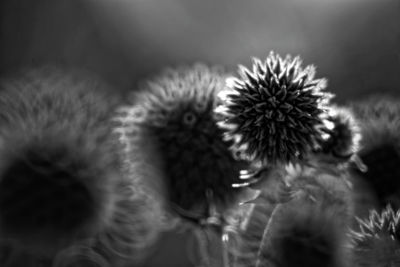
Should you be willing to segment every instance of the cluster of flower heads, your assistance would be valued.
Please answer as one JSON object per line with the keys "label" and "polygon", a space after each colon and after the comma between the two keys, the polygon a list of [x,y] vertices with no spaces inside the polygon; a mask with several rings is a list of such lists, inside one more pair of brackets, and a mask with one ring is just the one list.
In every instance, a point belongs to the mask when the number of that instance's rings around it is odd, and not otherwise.
{"label": "cluster of flower heads", "polygon": [[[283,194],[277,198],[277,208],[281,205],[292,206],[296,197],[305,195],[313,205],[325,207],[321,210],[335,211],[333,215],[328,212],[330,219],[325,218],[322,212],[305,216],[304,230],[300,221],[290,224],[293,217],[307,203],[307,198],[298,201],[299,208],[290,216],[284,218],[283,224],[292,225],[295,232],[291,233],[287,239],[282,239],[284,246],[265,249],[268,255],[258,255],[258,266],[263,266],[262,257],[274,262],[272,266],[293,266],[294,262],[285,260],[294,256],[287,257],[290,250],[305,249],[316,257],[312,259],[300,253],[297,262],[302,259],[307,261],[308,266],[336,266],[343,266],[345,251],[341,246],[348,240],[340,234],[338,241],[332,241],[336,234],[324,228],[317,230],[323,220],[323,226],[334,217],[339,217],[344,220],[331,225],[332,229],[345,229],[353,211],[349,195],[348,171],[349,161],[358,159],[356,155],[360,148],[361,133],[358,123],[351,110],[331,104],[332,94],[326,91],[326,79],[315,79],[315,68],[311,65],[303,68],[300,58],[288,56],[283,58],[272,52],[264,62],[254,58],[251,70],[240,65],[239,76],[227,79],[225,89],[218,94],[221,103],[215,110],[219,121],[218,125],[224,132],[224,139],[234,143],[230,148],[233,154],[252,163],[252,167],[259,170],[248,169],[241,172],[241,178],[246,181],[240,185],[261,189],[261,193],[252,203],[259,203],[271,195],[264,189],[271,184],[271,176],[276,176],[274,170],[282,170],[281,182]],[[270,225],[279,224],[273,211],[265,226],[269,230]],[[303,243],[297,241],[297,230],[311,239]],[[295,174],[309,171],[311,175],[306,179]],[[282,167],[296,166],[300,169],[294,173]],[[275,237],[269,237],[263,241],[271,245]],[[315,190],[321,186],[328,189],[320,192]],[[308,216],[315,217],[315,227]],[[285,197],[289,191],[289,196]]]}
{"label": "cluster of flower heads", "polygon": [[271,52],[264,62],[254,58],[252,71],[240,65],[240,78],[231,78],[227,80],[227,88],[219,94],[222,104],[215,111],[223,116],[218,126],[225,130],[225,139],[235,141],[232,150],[240,153],[247,159],[253,161],[260,161],[264,164],[273,164],[299,161],[304,158],[307,153],[319,147],[318,141],[322,133],[320,129],[325,127],[324,122],[332,94],[325,92],[326,79],[315,79],[315,67],[311,65],[303,68],[299,57],[293,58],[289,56],[283,59],[278,55]]}
{"label": "cluster of flower heads", "polygon": [[[282,57],[272,52],[264,62],[255,58],[251,70],[240,65],[239,78],[230,77],[225,83],[226,73],[203,65],[167,71],[147,84],[142,91],[134,94],[134,105],[122,107],[114,118],[118,125],[96,131],[112,139],[112,147],[116,149],[115,166],[120,180],[112,182],[112,192],[105,190],[104,194],[111,194],[109,206],[99,207],[109,212],[105,221],[100,218],[102,228],[89,238],[75,243],[58,254],[53,264],[58,267],[86,262],[103,266],[110,266],[123,261],[138,261],[147,249],[157,240],[159,232],[167,228],[163,220],[164,212],[172,207],[183,217],[201,222],[224,220],[216,210],[216,203],[225,208],[236,201],[244,190],[235,184],[245,177],[240,170],[251,166],[265,168],[264,177],[275,175],[275,180],[263,185],[263,191],[258,196],[258,202],[268,200],[270,206],[262,208],[261,228],[255,241],[254,233],[248,237],[257,255],[250,253],[252,259],[258,257],[258,266],[264,266],[278,259],[282,266],[293,266],[292,258],[297,262],[305,260],[309,266],[321,266],[334,262],[334,266],[341,266],[342,245],[345,240],[336,230],[337,225],[332,222],[335,215],[345,219],[350,212],[347,188],[338,177],[337,166],[329,164],[299,166],[316,158],[326,160],[321,154],[345,161],[358,152],[361,133],[351,110],[331,105],[330,101],[333,95],[325,91],[327,80],[315,78],[315,67],[311,65],[304,68],[299,57]],[[399,230],[400,213],[388,208],[381,213],[372,212],[368,221],[360,221],[360,232],[351,232],[357,266],[378,266],[359,262],[383,262],[398,263],[400,259]],[[74,119],[86,126],[87,120],[93,129],[102,118],[92,121],[93,113]],[[96,139],[94,152],[108,148],[108,142]],[[2,97],[0,102],[9,105],[9,109],[20,109],[10,99]],[[398,109],[391,109],[394,122]],[[23,100],[31,107],[31,100],[23,96]],[[285,257],[294,250],[301,253]],[[384,104],[375,112],[381,114]],[[391,253],[380,256],[385,249]],[[77,141],[83,135],[78,130]],[[87,140],[93,139],[89,131]],[[271,208],[278,203],[280,209]],[[303,254],[298,248],[307,249]],[[70,112],[76,117],[76,109]],[[98,107],[91,101],[89,106]],[[316,262],[308,261],[315,256]],[[277,209],[280,216],[273,215]],[[360,110],[367,117],[367,111]],[[267,195],[274,190],[274,196]],[[289,208],[289,213],[281,212]],[[58,123],[52,120],[49,124]],[[254,200],[247,203],[258,203]]]}

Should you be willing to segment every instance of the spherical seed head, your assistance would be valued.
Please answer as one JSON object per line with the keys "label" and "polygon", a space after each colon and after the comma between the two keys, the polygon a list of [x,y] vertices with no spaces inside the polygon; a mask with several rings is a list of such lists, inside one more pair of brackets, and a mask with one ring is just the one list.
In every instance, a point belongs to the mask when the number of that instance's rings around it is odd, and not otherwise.
{"label": "spherical seed head", "polygon": [[396,266],[400,261],[400,211],[395,211],[389,206],[380,213],[373,211],[370,212],[370,217],[366,220],[359,220],[359,224],[360,228],[358,232],[352,231],[350,234],[351,239],[355,256],[354,258],[358,266]]}
{"label": "spherical seed head", "polygon": [[[148,142],[157,143],[159,155],[154,155],[162,160],[165,166],[166,182],[172,203],[182,208],[190,210],[206,207],[210,197],[217,202],[226,204],[235,198],[236,194],[242,190],[232,187],[232,183],[238,182],[239,170],[244,167],[241,162],[235,160],[229,150],[231,143],[222,140],[222,131],[216,125],[213,111],[216,106],[216,95],[224,86],[225,76],[220,70],[202,65],[197,65],[193,67],[168,71],[148,84],[143,91],[136,95],[136,109],[142,110],[141,121],[138,126],[146,129],[147,133],[146,137]],[[212,191],[212,194],[206,193]]]}
{"label": "spherical seed head", "polygon": [[300,58],[288,56],[284,59],[272,52],[263,63],[258,59],[254,59],[252,71],[240,65],[240,78],[231,78],[227,80],[227,89],[218,95],[224,103],[215,111],[223,115],[223,121],[219,124],[225,131],[225,139],[235,141],[232,150],[242,152],[249,160],[260,160],[265,163],[272,164],[279,162],[292,162],[303,158],[308,151],[318,146],[316,140],[320,133],[319,127],[322,127],[325,109],[332,95],[322,91],[326,86],[326,79],[314,79],[315,73],[314,65],[302,68]]}

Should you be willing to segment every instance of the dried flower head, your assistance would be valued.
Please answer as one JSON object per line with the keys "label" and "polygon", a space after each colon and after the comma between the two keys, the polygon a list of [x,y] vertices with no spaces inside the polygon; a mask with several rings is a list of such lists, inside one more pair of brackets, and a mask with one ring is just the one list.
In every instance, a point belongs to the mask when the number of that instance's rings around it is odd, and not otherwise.
{"label": "dried flower head", "polygon": [[323,117],[328,103],[332,95],[323,91],[326,86],[326,79],[315,79],[315,69],[312,65],[302,68],[300,57],[293,58],[288,55],[285,59],[271,52],[264,63],[254,58],[252,71],[240,65],[240,78],[232,78],[227,80],[227,89],[218,95],[224,103],[215,111],[224,117],[219,124],[225,132],[225,139],[234,141],[233,151],[242,152],[247,159],[261,161],[265,164],[274,164],[278,162],[296,161],[303,158],[311,150],[318,146],[317,141],[320,134],[319,128],[323,126]]}
{"label": "dried flower head", "polygon": [[378,267],[391,266],[397,266],[400,262],[400,211],[395,211],[389,206],[380,213],[374,210],[370,212],[370,217],[366,220],[358,220],[360,228],[358,231],[352,231],[350,235],[352,239],[354,255],[355,266],[374,266]]}
{"label": "dried flower head", "polygon": [[[193,67],[167,71],[159,77],[148,83],[144,90],[135,95],[135,104],[131,109],[132,113],[139,110],[141,120],[132,121],[129,126],[146,132],[142,142],[155,144],[154,161],[162,161],[163,171],[170,201],[180,209],[197,213],[203,215],[210,202],[221,204],[227,204],[234,200],[241,189],[233,188],[232,183],[236,182],[240,171],[244,164],[234,159],[229,149],[231,143],[222,140],[222,131],[217,127],[213,112],[217,103],[216,95],[224,86],[225,75],[219,70],[201,65],[196,65]],[[132,147],[136,146],[133,138]]]}

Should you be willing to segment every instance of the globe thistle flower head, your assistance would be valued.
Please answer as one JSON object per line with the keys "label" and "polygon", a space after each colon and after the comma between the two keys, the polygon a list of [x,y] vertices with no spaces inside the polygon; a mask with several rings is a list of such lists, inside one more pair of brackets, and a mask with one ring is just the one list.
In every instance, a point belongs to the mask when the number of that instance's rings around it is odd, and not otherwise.
{"label": "globe thistle flower head", "polygon": [[350,236],[352,240],[352,244],[354,253],[354,258],[356,266],[397,266],[400,262],[400,211],[395,211],[389,206],[380,213],[374,210],[370,212],[370,217],[366,220],[358,219],[360,229],[357,231],[351,231]]}
{"label": "globe thistle flower head", "polygon": [[374,193],[383,209],[389,204],[395,209],[399,208],[399,199],[400,181],[398,177],[400,173],[400,141],[399,137],[400,123],[400,100],[393,98],[381,97],[379,98],[369,99],[352,103],[351,107],[359,123],[362,136],[361,144],[361,148],[358,154],[360,158],[367,168],[366,172],[356,172],[370,187]]}
{"label": "globe thistle flower head", "polygon": [[108,120],[117,102],[110,94],[106,93],[106,87],[96,79],[78,73],[49,68],[26,71],[17,77],[6,79],[1,83],[0,106],[0,159],[0,230],[2,238],[9,237],[20,241],[24,246],[31,242],[32,248],[47,247],[54,248],[75,241],[78,237],[89,235],[100,228],[102,224],[108,221],[115,183],[119,178],[117,149]]}
{"label": "globe thistle flower head", "polygon": [[132,108],[142,110],[141,121],[136,123],[137,127],[145,129],[147,141],[157,144],[157,156],[163,163],[166,183],[170,200],[174,205],[187,211],[201,210],[201,214],[211,200],[221,204],[229,204],[242,189],[232,188],[232,183],[237,181],[239,170],[244,167],[243,163],[234,159],[229,149],[231,142],[222,140],[222,131],[216,125],[213,111],[217,103],[216,95],[224,87],[225,73],[215,68],[209,68],[203,65],[195,65],[194,67],[169,70],[159,77],[154,79],[145,86],[144,90],[135,95],[136,105]]}
{"label": "globe thistle flower head", "polygon": [[[116,133],[119,129],[113,121],[115,108],[119,105],[119,101],[109,94],[103,84],[90,76],[47,68],[32,71],[0,84],[0,266],[47,266],[34,262],[43,260],[52,262],[56,256],[60,263],[75,261],[72,257],[91,259],[94,263],[103,256],[112,261],[119,261],[143,256],[159,231],[158,216],[161,209],[149,190],[125,169],[125,145]],[[76,249],[83,243],[87,246],[87,250]],[[100,253],[99,258],[91,253],[92,249]],[[2,257],[7,248],[10,252],[8,257]],[[60,253],[65,249],[74,253]]]}
{"label": "globe thistle flower head", "polygon": [[328,113],[327,118],[325,122],[326,127],[321,130],[325,133],[321,135],[320,144],[320,150],[322,153],[331,155],[336,158],[341,159],[349,159],[359,150],[361,138],[360,128],[357,122],[352,113],[350,109],[339,107],[331,107]]}
{"label": "globe thistle flower head", "polygon": [[299,57],[292,58],[289,54],[285,59],[272,52],[263,63],[258,59],[254,59],[252,71],[242,66],[239,67],[240,78],[231,78],[227,80],[227,89],[219,94],[223,104],[216,109],[217,113],[222,115],[222,119],[219,124],[225,132],[225,139],[235,141],[232,150],[241,152],[247,160],[259,160],[266,164],[284,163],[301,160],[310,151],[318,146],[317,141],[320,134],[319,128],[323,127],[323,123],[326,107],[333,95],[323,91],[326,86],[326,79],[315,79],[315,67],[311,65],[303,68]]}

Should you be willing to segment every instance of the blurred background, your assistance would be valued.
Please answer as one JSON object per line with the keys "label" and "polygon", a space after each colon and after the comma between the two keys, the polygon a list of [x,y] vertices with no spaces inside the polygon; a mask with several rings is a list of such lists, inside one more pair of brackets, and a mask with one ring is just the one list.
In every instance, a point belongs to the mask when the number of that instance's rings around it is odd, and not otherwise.
{"label": "blurred background", "polygon": [[[181,0],[1,0],[0,5],[0,76],[8,75],[22,68],[53,64],[92,71],[114,86],[118,93],[124,94],[136,89],[139,82],[156,74],[166,67],[201,62],[225,66],[228,71],[235,72],[239,63],[247,66],[251,65],[251,57],[265,58],[271,50],[284,54],[300,55],[306,64],[316,64],[317,76],[329,78],[329,91],[335,92],[338,103],[343,103],[373,94],[386,93],[400,96],[400,0]],[[173,234],[165,232],[164,241],[152,253],[152,258],[144,266],[191,266],[189,259],[182,256],[187,244],[195,244],[192,236],[186,233]],[[165,259],[175,259],[169,265],[165,263]]]}
{"label": "blurred background", "polygon": [[272,1],[262,0],[114,0],[1,0],[0,71],[2,75],[12,72],[22,67],[46,64],[57,64],[88,69],[98,74],[122,92],[134,90],[138,81],[155,74],[165,67],[202,61],[211,64],[223,65],[230,71],[235,71],[238,63],[249,66],[251,57],[265,58],[271,49],[282,54],[301,55],[305,64],[314,64],[318,67],[317,74],[328,78],[330,90],[336,93],[338,102],[355,99],[368,94],[384,92],[399,94],[400,74],[400,0],[281,0]]}

